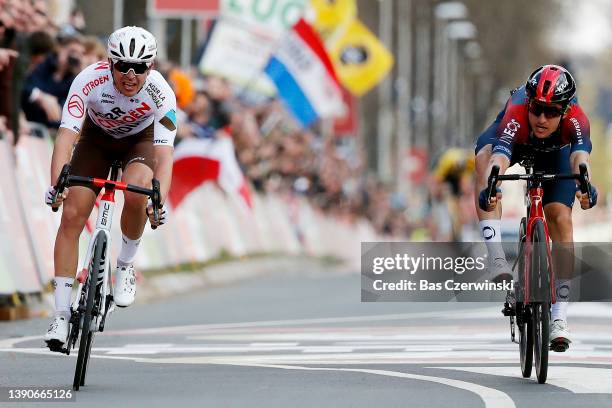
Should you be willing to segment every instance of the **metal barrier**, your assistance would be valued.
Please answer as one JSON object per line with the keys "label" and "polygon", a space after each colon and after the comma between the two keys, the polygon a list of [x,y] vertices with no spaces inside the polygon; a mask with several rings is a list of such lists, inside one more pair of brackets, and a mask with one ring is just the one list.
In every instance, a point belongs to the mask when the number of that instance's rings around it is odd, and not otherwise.
{"label": "metal barrier", "polygon": [[[253,209],[246,211],[235,198],[224,194],[213,183],[206,183],[190,194],[176,211],[171,210],[170,222],[155,232],[146,228],[142,245],[135,262],[139,269],[170,268],[183,263],[203,262],[215,258],[222,252],[237,256],[255,253],[304,253],[316,256],[331,255],[345,260],[358,267],[360,259],[360,242],[376,240],[376,235],[367,221],[351,224],[345,224],[330,218],[312,208],[305,199],[293,196],[273,195],[255,195]],[[53,278],[53,247],[61,213],[52,213],[43,203],[44,192],[49,184],[49,173],[52,145],[47,130],[32,124],[39,136],[24,136],[15,149],[0,139],[0,245],[0,295],[40,292]],[[114,223],[113,242],[121,243],[120,223]],[[123,196],[117,195],[117,214],[121,211]],[[85,230],[81,238],[81,244],[87,240],[89,233]],[[116,257],[120,245],[114,245],[112,257]]]}

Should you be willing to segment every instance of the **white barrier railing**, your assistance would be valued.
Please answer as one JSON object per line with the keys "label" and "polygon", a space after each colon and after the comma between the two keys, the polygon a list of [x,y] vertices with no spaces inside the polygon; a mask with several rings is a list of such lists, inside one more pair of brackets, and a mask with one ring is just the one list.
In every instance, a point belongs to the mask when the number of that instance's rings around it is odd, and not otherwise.
{"label": "white barrier railing", "polygon": [[[222,252],[237,256],[259,253],[307,254],[317,256],[329,255],[348,261],[358,269],[360,258],[360,242],[376,240],[376,235],[368,222],[363,220],[353,224],[346,224],[330,218],[311,207],[305,198],[272,194],[253,196],[253,210],[246,209],[236,198],[224,194],[213,183],[206,183],[190,194],[177,210],[170,209],[169,222],[157,230],[146,229],[141,247],[135,262],[138,268],[146,269],[171,267],[183,263],[202,262],[215,258]],[[0,139],[0,245],[0,295],[15,293],[39,293],[53,278],[53,248],[61,212],[53,213],[42,201],[49,182],[51,144],[47,134],[42,137],[23,137],[15,150]],[[113,222],[112,241],[112,258],[116,258],[121,241],[120,222]],[[81,237],[81,257],[88,239],[88,233],[86,229]],[[121,210],[123,199],[122,194],[116,194],[118,214]]]}

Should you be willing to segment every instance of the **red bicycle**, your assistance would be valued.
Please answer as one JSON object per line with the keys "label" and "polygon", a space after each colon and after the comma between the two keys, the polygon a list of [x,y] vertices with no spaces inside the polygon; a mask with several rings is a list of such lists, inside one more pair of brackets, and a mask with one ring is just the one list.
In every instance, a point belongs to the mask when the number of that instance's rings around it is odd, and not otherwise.
{"label": "red bicycle", "polygon": [[487,197],[492,198],[496,193],[496,186],[499,181],[523,180],[527,182],[526,194],[527,216],[522,218],[519,229],[519,253],[513,269],[518,265],[518,281],[514,284],[515,292],[508,294],[509,298],[514,297],[514,302],[508,300],[504,306],[503,314],[510,317],[511,339],[515,344],[515,317],[519,332],[520,359],[522,375],[526,378],[530,378],[534,357],[537,380],[541,384],[546,382],[548,367],[548,357],[549,347],[556,351],[565,351],[567,344],[562,342],[550,344],[549,335],[550,309],[552,304],[556,302],[555,283],[549,233],[544,214],[542,201],[543,193],[542,183],[548,181],[574,179],[579,181],[581,192],[586,193],[591,201],[591,188],[585,163],[579,166],[580,174],[546,174],[533,171],[533,158],[527,158],[520,163],[526,170],[526,174],[499,175],[499,167],[494,165],[488,179]]}

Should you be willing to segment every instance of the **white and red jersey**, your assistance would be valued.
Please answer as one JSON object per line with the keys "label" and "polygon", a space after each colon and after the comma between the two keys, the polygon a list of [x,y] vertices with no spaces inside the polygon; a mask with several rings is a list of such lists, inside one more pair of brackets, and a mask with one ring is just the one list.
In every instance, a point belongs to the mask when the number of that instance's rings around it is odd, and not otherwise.
{"label": "white and red jersey", "polygon": [[158,71],[151,70],[142,88],[136,95],[129,97],[122,94],[115,88],[109,63],[105,61],[100,61],[89,66],[79,73],[72,83],[68,97],[63,107],[62,118],[60,126],[80,133],[86,113],[92,121],[109,135],[115,138],[123,138],[137,133],[154,123],[154,144],[172,146],[176,133],[176,98],[173,91],[166,81]]}

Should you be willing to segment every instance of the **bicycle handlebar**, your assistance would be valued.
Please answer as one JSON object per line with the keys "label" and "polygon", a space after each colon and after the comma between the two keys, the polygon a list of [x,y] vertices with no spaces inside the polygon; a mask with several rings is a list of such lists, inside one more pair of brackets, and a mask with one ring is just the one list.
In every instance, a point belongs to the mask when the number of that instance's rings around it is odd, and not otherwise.
{"label": "bicycle handlebar", "polygon": [[591,184],[589,178],[586,164],[582,163],[579,166],[580,174],[549,174],[539,173],[521,174],[499,175],[500,166],[494,165],[488,178],[487,191],[487,200],[490,201],[490,199],[496,196],[496,185],[498,181],[515,180],[538,181],[566,180],[571,179],[578,180],[579,182],[581,193],[587,194],[590,206],[592,206],[592,197]]}
{"label": "bicycle handlebar", "polygon": [[[63,193],[64,189],[73,185],[103,187],[107,189],[113,189],[127,191],[148,196],[151,200],[153,204],[153,214],[156,224],[159,220],[159,211],[161,208],[161,200],[160,185],[157,179],[152,179],[152,188],[150,189],[117,181],[72,175],[70,173],[70,164],[65,164],[58,178],[57,183],[54,187],[55,191],[52,202],[55,203],[59,194]],[[53,212],[57,211],[59,207],[52,207]],[[152,225],[152,229],[156,229],[157,226]]]}

